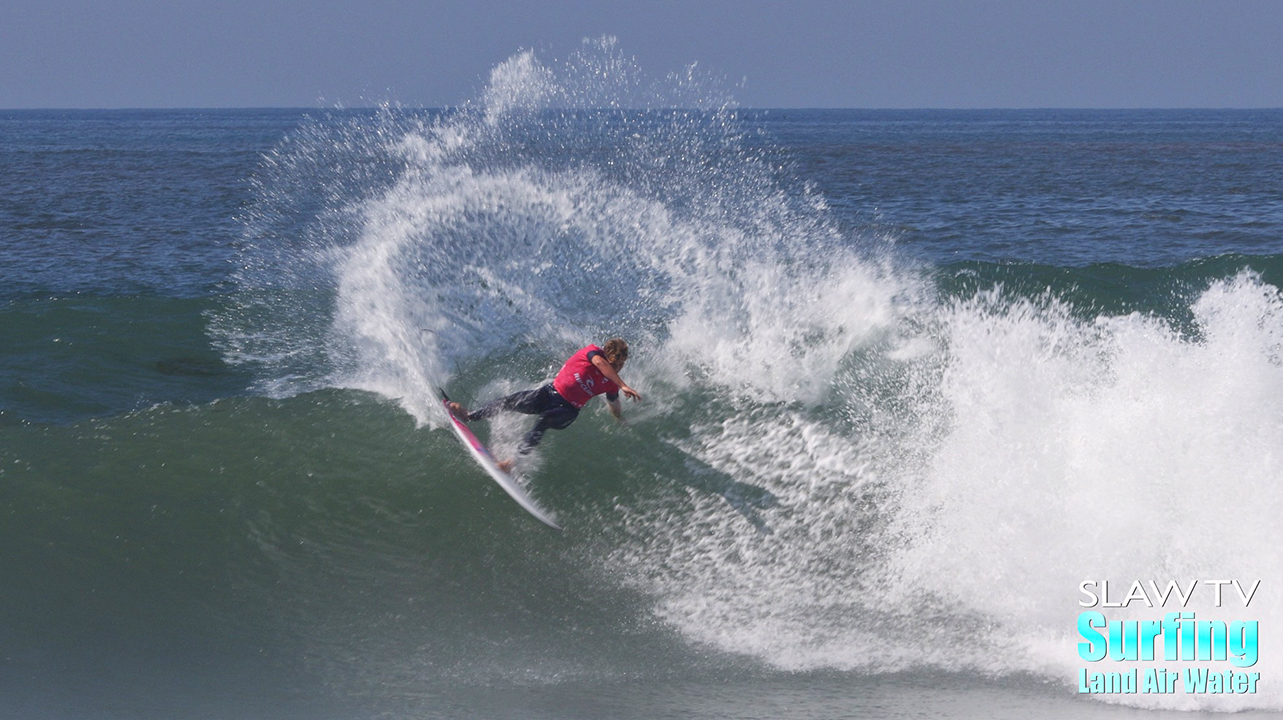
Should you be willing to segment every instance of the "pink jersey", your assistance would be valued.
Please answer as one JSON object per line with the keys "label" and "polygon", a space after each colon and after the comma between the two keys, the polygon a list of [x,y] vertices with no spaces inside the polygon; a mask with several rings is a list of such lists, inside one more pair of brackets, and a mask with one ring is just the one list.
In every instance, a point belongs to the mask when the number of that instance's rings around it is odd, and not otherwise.
{"label": "pink jersey", "polygon": [[589,345],[575,353],[563,366],[555,378],[553,385],[558,394],[577,408],[581,408],[594,396],[605,393],[610,397],[617,397],[620,387],[607,378],[592,362],[592,356],[603,353],[597,345]]}

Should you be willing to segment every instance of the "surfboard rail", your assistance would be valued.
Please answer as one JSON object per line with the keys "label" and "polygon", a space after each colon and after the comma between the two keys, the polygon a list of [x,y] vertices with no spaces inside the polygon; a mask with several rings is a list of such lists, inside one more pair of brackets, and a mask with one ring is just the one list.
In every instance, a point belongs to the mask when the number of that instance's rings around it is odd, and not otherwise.
{"label": "surfboard rail", "polygon": [[456,416],[449,408],[450,399],[444,390],[437,389],[450,421],[452,429],[471,456],[512,499],[531,515],[548,526],[559,531],[563,529],[556,521],[553,515],[539,506],[511,474],[505,472],[501,469],[489,451],[465,423]]}

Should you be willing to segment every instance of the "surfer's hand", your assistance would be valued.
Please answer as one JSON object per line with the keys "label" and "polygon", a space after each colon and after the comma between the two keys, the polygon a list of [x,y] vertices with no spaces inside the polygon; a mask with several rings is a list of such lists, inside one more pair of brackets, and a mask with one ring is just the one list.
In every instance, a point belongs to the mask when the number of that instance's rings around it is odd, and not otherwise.
{"label": "surfer's hand", "polygon": [[642,399],[641,395],[627,385],[623,385],[620,389],[621,393],[635,402]]}

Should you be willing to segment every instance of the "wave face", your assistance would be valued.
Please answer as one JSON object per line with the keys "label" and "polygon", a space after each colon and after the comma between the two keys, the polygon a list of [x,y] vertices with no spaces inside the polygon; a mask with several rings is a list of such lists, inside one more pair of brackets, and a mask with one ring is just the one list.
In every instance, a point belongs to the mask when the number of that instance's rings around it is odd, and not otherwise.
{"label": "wave face", "polygon": [[[1010,271],[997,266],[922,268],[900,260],[884,235],[853,237],[837,228],[823,198],[790,177],[778,152],[719,98],[696,111],[662,111],[672,98],[639,96],[633,68],[608,42],[551,66],[524,52],[496,68],[480,101],[457,112],[420,119],[389,114],[367,124],[311,128],[277,156],[276,184],[295,185],[337,159],[343,181],[294,249],[282,251],[268,223],[251,258],[269,275],[307,266],[327,308],[314,321],[309,292],[247,313],[267,320],[226,335],[229,359],[250,358],[291,392],[323,384],[363,389],[397,400],[422,426],[443,426],[431,398],[435,383],[479,399],[546,378],[575,347],[620,333],[637,349],[625,375],[648,395],[627,435],[587,422],[607,438],[558,437],[541,458],[534,489],[583,533],[577,551],[607,582],[645,597],[650,614],[689,643],[791,672],[829,669],[873,674],[929,668],[997,675],[1030,673],[1068,684],[1076,677],[1076,588],[1083,579],[1274,578],[1283,571],[1275,554],[1255,551],[1276,541],[1283,428],[1280,294],[1260,273],[1278,274],[1277,258],[1245,258],[1222,274],[1187,265],[1158,272],[1158,290],[1143,293],[1154,312],[1132,311],[1091,273],[1077,273],[1061,293],[1040,282],[1038,268]],[[1278,694],[1204,700],[1131,696],[1127,702],[1189,708],[1279,707]],[[1264,596],[1254,608],[1270,641],[1280,637],[1279,603]],[[501,452],[513,446],[522,425],[510,421],[493,429]],[[301,351],[305,368],[327,367],[325,375],[287,372]],[[365,162],[387,175],[350,183]],[[678,82],[673,93],[699,94]]]}
{"label": "wave face", "polygon": [[[837,210],[751,112],[741,113],[715,83],[693,71],[652,83],[607,38],[555,63],[524,52],[496,67],[478,101],[449,112],[339,113],[305,121],[264,158],[253,180],[231,278],[201,299],[15,300],[3,309],[14,339],[5,363],[49,345],[49,316],[74,337],[120,336],[119,355],[87,342],[58,350],[46,372],[61,401],[21,394],[0,417],[0,507],[25,520],[5,528],[8,607],[28,608],[2,633],[22,662],[46,662],[30,640],[56,616],[64,646],[121,648],[117,674],[169,657],[176,677],[215,658],[231,681],[287,686],[315,676],[338,695],[400,706],[454,687],[544,687],[747,678],[777,682],[835,674],[845,683],[910,674],[1049,684],[1057,697],[1075,693],[1080,581],[1264,579],[1247,619],[1259,619],[1265,648],[1283,644],[1278,594],[1283,426],[1283,255],[1221,252],[1142,267],[1122,264],[1092,235],[1066,257],[1095,256],[1097,263],[995,264],[1001,242],[951,260],[912,252],[912,230]],[[624,335],[634,350],[623,376],[646,396],[619,428],[598,405],[524,461],[532,492],[568,526],[556,536],[528,518],[463,459],[433,394],[438,384],[469,403],[542,382],[580,345]],[[1272,683],[1253,696],[1115,695],[1124,704],[1183,709],[1283,709]],[[194,354],[152,341],[135,327],[149,318],[184,335],[207,333],[213,349]],[[499,455],[514,451],[528,420],[506,416],[482,428]],[[98,377],[118,377],[117,389],[68,401]],[[1283,670],[1269,651],[1255,669],[1271,679]],[[1220,613],[1199,595],[1189,606],[1203,619]],[[811,160],[852,152],[822,143]],[[102,593],[75,596],[71,576]],[[819,184],[856,183],[834,169]],[[164,359],[134,364],[141,345]]]}

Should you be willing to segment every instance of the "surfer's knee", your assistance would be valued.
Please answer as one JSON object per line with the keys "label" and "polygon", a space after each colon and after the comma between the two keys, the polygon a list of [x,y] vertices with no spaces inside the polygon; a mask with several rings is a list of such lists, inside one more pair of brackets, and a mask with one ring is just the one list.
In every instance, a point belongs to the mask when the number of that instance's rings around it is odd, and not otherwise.
{"label": "surfer's knee", "polygon": [[527,434],[518,448],[517,453],[522,456],[528,455],[533,449],[539,445],[542,440],[544,432],[543,428],[537,428],[532,430]]}

